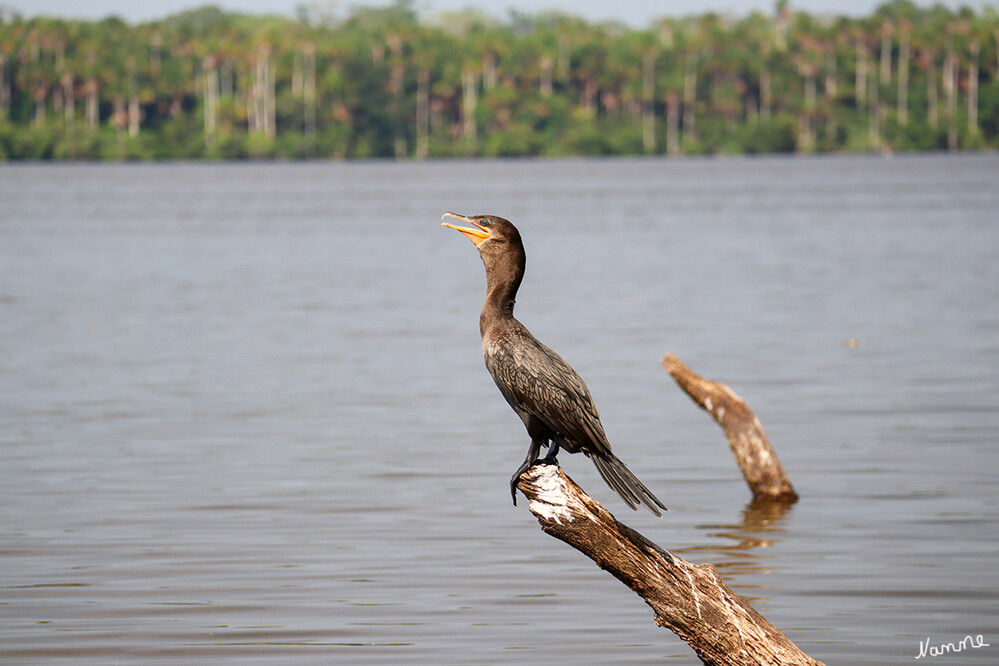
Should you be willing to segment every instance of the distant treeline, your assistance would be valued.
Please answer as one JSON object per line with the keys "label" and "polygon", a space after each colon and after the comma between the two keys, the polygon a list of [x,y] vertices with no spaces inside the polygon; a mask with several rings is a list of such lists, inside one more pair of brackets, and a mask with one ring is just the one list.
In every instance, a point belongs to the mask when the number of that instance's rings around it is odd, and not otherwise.
{"label": "distant treeline", "polygon": [[893,0],[865,18],[815,16],[794,10],[781,0],[771,15],[756,13],[740,18],[716,14],[660,19],[641,30],[614,23],[590,23],[567,14],[511,14],[502,21],[466,11],[422,20],[408,0],[386,6],[354,9],[343,15],[323,9],[333,3],[300,6],[297,19],[228,13],[211,6],[132,26],[114,17],[95,22],[22,17],[0,11],[0,159],[55,159],[428,158],[458,156],[603,155],[942,150],[999,148],[999,15],[993,10],[922,8],[906,0]]}

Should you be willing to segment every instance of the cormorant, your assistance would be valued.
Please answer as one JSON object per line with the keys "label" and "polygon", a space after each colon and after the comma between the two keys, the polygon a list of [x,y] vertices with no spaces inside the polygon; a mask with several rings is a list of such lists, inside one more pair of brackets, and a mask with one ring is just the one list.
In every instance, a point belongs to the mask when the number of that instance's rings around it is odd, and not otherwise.
{"label": "cormorant", "polygon": [[526,426],[531,441],[527,456],[511,479],[511,493],[516,506],[516,484],[520,476],[537,461],[542,444],[548,448],[543,463],[558,464],[556,456],[561,448],[571,453],[581,452],[592,460],[604,481],[633,509],[640,503],[658,517],[666,506],[613,454],[589,390],[578,374],[558,354],[535,338],[513,315],[515,298],[523,278],[526,262],[525,250],[518,229],[507,220],[493,215],[464,216],[449,212],[443,215],[471,224],[472,228],[457,226],[444,221],[443,225],[460,231],[477,246],[484,264],[487,282],[487,293],[480,315],[480,329],[485,364],[501,393]]}

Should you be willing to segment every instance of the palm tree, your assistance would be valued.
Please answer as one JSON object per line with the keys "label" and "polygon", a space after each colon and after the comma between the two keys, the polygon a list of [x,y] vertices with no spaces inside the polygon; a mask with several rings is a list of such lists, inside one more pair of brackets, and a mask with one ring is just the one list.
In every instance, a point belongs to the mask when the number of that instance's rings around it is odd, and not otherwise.
{"label": "palm tree", "polygon": [[403,53],[404,49],[403,45],[404,37],[402,30],[392,30],[386,36],[389,52],[389,64],[390,78],[389,87],[391,92],[389,113],[392,123],[394,152],[396,159],[404,159],[407,154],[406,136],[404,131],[405,121],[403,113],[403,98],[405,78],[407,70],[406,63]]}
{"label": "palm tree", "polygon": [[443,33],[429,30],[422,30],[415,33],[412,48],[411,62],[417,71],[417,90],[415,114],[415,157],[419,160],[427,159],[430,154],[430,143],[432,126],[431,117],[431,90],[432,76],[440,73],[440,63],[436,60],[440,42],[446,39]]}
{"label": "palm tree", "polygon": [[788,0],[778,0],[776,4],[775,27],[774,36],[775,34],[775,48],[779,53],[787,49],[787,34],[791,16],[791,13]]}
{"label": "palm tree", "polygon": [[217,110],[219,91],[219,80],[217,68],[217,58],[213,55],[206,55],[202,61],[202,65],[204,84],[204,131],[206,148],[212,148],[216,143]]}
{"label": "palm tree", "polygon": [[934,129],[938,123],[936,62],[938,58],[936,47],[938,35],[935,29],[928,24],[922,22],[916,25],[911,35],[911,48],[915,66],[914,75],[921,81],[925,81],[926,90],[925,103],[925,114],[918,114],[923,107],[918,103],[913,104],[913,114],[924,115],[929,128]]}
{"label": "palm tree", "polygon": [[[987,45],[990,38],[990,27],[988,19],[968,16],[967,36],[969,57],[967,96],[968,131],[970,136],[977,140],[982,132],[979,123],[979,79],[981,75],[981,65],[980,61],[983,43]],[[995,35],[999,39],[999,29]]]}
{"label": "palm tree", "polygon": [[754,12],[737,26],[737,31],[733,38],[739,49],[737,57],[742,61],[746,86],[746,122],[754,122],[759,119],[764,121],[769,119],[771,111],[770,86],[770,60],[773,49],[773,24],[769,17],[759,12]]}
{"label": "palm tree", "polygon": [[911,22],[903,18],[900,23],[899,45],[898,80],[897,109],[898,123],[904,127],[908,122],[908,95],[910,60],[910,44]]}
{"label": "palm tree", "polygon": [[[594,117],[598,111],[596,103],[599,93],[599,74],[607,69],[608,57],[608,48],[603,34],[597,30],[587,30],[579,36],[580,43],[575,50],[579,62],[569,75],[570,79],[574,79],[579,95],[579,107],[587,116]],[[560,53],[567,48],[568,40],[566,33],[562,32],[560,36]],[[564,58],[560,57],[560,63]]]}
{"label": "palm tree", "polygon": [[867,48],[862,39],[857,39],[856,44],[855,88],[855,97],[858,110],[866,110],[867,102],[867,76],[868,54]]}
{"label": "palm tree", "polygon": [[818,41],[811,34],[801,34],[798,39],[798,49],[794,57],[795,64],[800,75],[805,79],[804,90],[804,95],[799,116],[799,131],[798,152],[810,152],[814,150],[815,134],[815,122],[817,115],[817,102],[816,79],[823,58],[818,45]]}
{"label": "palm tree", "polygon": [[698,69],[702,55],[703,36],[699,26],[696,22],[691,21],[686,24],[683,35],[684,71],[682,105],[682,143],[689,145],[695,144],[698,138],[696,126],[697,84]]}
{"label": "palm tree", "polygon": [[946,48],[943,77],[943,87],[946,98],[947,121],[948,125],[947,142],[948,150],[954,151],[958,148],[957,137],[956,113],[958,85],[957,79],[958,75],[958,58],[954,46],[954,33],[953,26],[948,24],[946,32]]}
{"label": "palm tree", "polygon": [[643,91],[642,95],[643,101],[643,147],[647,153],[654,153],[656,149],[654,103],[655,97],[655,69],[656,53],[650,49],[643,58]]}
{"label": "palm tree", "polygon": [[478,91],[479,75],[475,70],[474,66],[466,66],[462,71],[462,135],[469,152],[473,151],[477,141],[476,109],[478,101]]}
{"label": "palm tree", "polygon": [[4,29],[4,26],[0,25],[0,122],[6,118],[11,102],[11,74],[9,68],[12,63],[13,59],[11,55],[14,51],[14,31],[10,29]]}
{"label": "palm tree", "polygon": [[680,121],[682,104],[683,72],[681,68],[677,66],[677,55],[679,51],[676,45],[678,27],[673,19],[661,19],[655,27],[659,37],[659,42],[661,46],[663,66],[657,67],[658,88],[664,91],[662,99],[665,106],[667,128],[666,133],[666,154],[671,155],[677,155],[680,151]]}
{"label": "palm tree", "polygon": [[252,87],[247,101],[248,131],[252,133],[260,133],[269,138],[276,137],[275,86],[274,64],[271,44],[267,41],[260,41],[253,52]]}
{"label": "palm tree", "polygon": [[304,132],[308,145],[309,155],[314,154],[315,148],[317,109],[316,45],[311,40],[304,43],[302,47],[304,74],[303,90],[304,114]]}
{"label": "palm tree", "polygon": [[978,120],[978,87],[979,71],[980,43],[976,37],[972,37],[969,47],[970,57],[968,79],[967,109],[968,123],[968,131],[971,136],[975,136],[979,133]]}
{"label": "palm tree", "polygon": [[891,78],[892,50],[892,39],[894,32],[894,27],[890,21],[884,20],[881,26],[880,72],[880,83],[882,88],[886,88],[890,83]]}

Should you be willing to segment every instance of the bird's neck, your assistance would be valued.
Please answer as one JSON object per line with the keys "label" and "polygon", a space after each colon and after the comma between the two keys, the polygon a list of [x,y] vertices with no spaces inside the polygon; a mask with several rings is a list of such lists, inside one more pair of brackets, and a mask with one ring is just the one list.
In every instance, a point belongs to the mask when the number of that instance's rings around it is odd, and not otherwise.
{"label": "bird's neck", "polygon": [[487,240],[485,245],[479,249],[485,269],[487,293],[480,315],[480,332],[485,340],[489,331],[495,327],[504,327],[514,320],[513,314],[516,296],[523,278],[526,266],[526,257],[522,246],[518,241],[499,246],[487,245],[491,242]]}
{"label": "bird's neck", "polygon": [[501,325],[512,320],[517,292],[521,281],[520,276],[511,276],[504,278],[490,274],[487,280],[487,294],[480,315],[480,332],[484,337],[490,329],[497,325]]}

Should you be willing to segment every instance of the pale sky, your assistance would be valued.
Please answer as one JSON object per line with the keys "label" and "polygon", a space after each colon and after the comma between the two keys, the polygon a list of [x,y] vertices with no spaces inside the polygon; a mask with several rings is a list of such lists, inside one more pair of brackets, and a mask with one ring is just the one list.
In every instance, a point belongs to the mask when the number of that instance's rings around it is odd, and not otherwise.
{"label": "pale sky", "polygon": [[[742,16],[754,10],[773,12],[775,0],[617,0],[611,1],[589,0],[415,0],[414,5],[421,15],[428,16],[439,12],[471,7],[500,18],[505,18],[510,7],[529,14],[545,9],[558,9],[591,21],[617,20],[634,27],[643,27],[656,17],[704,13],[708,11],[729,12]],[[318,0],[208,0],[0,0],[0,8],[13,9],[27,17],[44,14],[58,17],[94,20],[114,14],[131,23],[160,19],[175,12],[214,3],[226,10],[257,14],[270,13],[294,17],[298,5],[334,5],[342,13],[354,5],[386,6],[390,0]],[[791,8],[815,14],[867,15],[882,2],[875,0],[790,0]],[[995,0],[942,0],[942,4],[954,8],[966,5],[980,11],[985,6],[996,6]],[[916,0],[920,6],[933,5],[932,1]]]}

